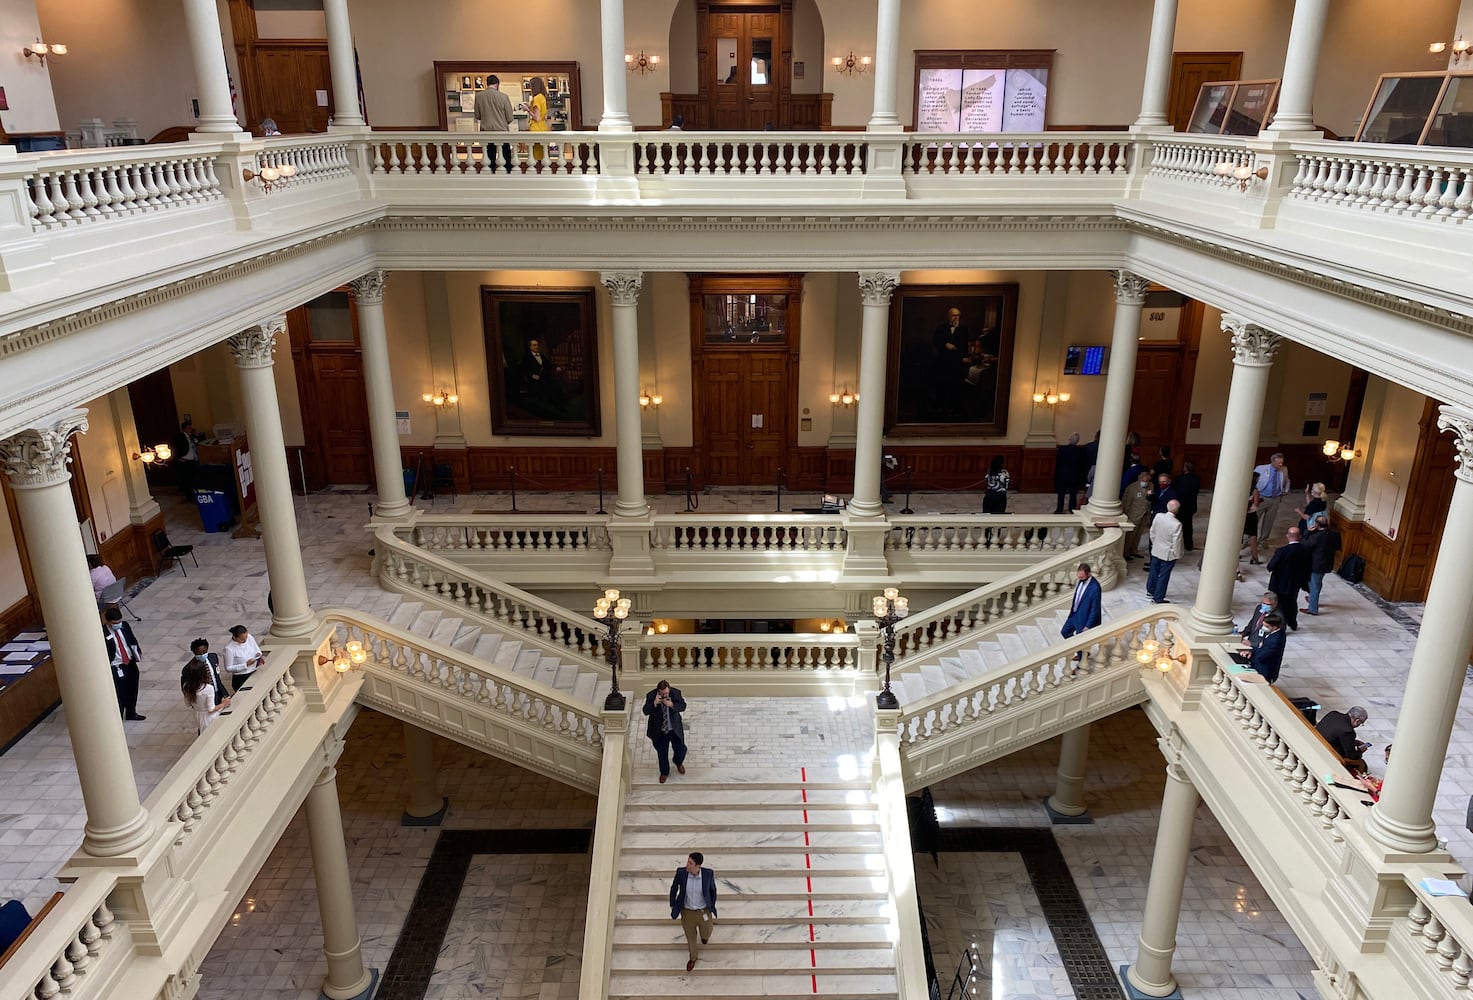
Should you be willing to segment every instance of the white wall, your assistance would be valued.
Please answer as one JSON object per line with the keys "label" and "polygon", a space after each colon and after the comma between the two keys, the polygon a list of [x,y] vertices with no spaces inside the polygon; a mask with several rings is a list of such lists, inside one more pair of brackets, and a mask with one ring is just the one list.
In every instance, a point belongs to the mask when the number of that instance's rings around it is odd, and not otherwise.
{"label": "white wall", "polygon": [[12,528],[4,494],[0,490],[0,609],[7,608],[24,598],[28,592],[25,582],[16,541]]}
{"label": "white wall", "polygon": [[92,509],[93,525],[99,543],[104,542],[115,533],[129,528],[129,499],[123,473],[123,461],[132,461],[131,456],[123,456],[119,448],[117,430],[108,397],[101,397],[83,404],[88,412],[88,430],[74,439],[84,470],[89,501]]}
{"label": "white wall", "polygon": [[1406,489],[1411,479],[1426,397],[1393,383],[1388,385],[1381,421],[1376,425],[1377,444],[1371,467],[1367,472],[1366,522],[1389,537],[1395,538],[1406,499]]}
{"label": "white wall", "polygon": [[71,38],[43,32],[35,0],[0,0],[0,88],[4,88],[10,111],[0,112],[0,124],[9,132],[56,131],[59,127],[50,68],[73,58],[72,54],[47,60],[45,66],[34,58],[26,59],[22,50],[40,38],[48,42],[55,41],[70,44]]}

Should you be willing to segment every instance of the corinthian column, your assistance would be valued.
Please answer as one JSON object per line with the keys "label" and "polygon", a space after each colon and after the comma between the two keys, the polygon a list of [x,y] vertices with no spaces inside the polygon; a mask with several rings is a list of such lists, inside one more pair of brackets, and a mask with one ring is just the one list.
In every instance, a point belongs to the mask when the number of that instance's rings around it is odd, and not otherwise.
{"label": "corinthian column", "polygon": [[1231,335],[1234,364],[1207,536],[1203,552],[1197,600],[1190,617],[1199,636],[1230,635],[1232,625],[1231,603],[1239,556],[1246,505],[1250,492],[1262,413],[1272,366],[1283,338],[1239,316],[1224,314],[1221,327]]}
{"label": "corinthian column", "polygon": [[38,556],[32,564],[36,595],[44,620],[67,719],[67,728],[86,810],[82,851],[107,858],[131,853],[149,840],[154,830],[140,802],[113,682],[70,489],[71,435],[87,430],[86,410],[76,409],[55,413],[0,443],[0,461],[13,489],[22,532],[30,551]]}
{"label": "corinthian column", "polygon": [[409,512],[410,506],[405,494],[390,362],[383,308],[383,295],[387,272],[375,270],[351,282],[357,310],[368,413],[378,499],[374,514],[383,518],[401,517]]}
{"label": "corinthian column", "polygon": [[600,278],[610,295],[612,307],[617,464],[617,497],[614,513],[621,516],[642,517],[649,511],[644,492],[638,344],[638,298],[642,285],[642,274],[638,272],[601,273]]}
{"label": "corinthian column", "polygon": [[236,361],[247,430],[257,506],[262,533],[274,614],[272,634],[287,637],[306,637],[317,623],[309,604],[273,371],[276,336],[285,330],[285,318],[280,316],[233,336],[227,341]]}
{"label": "corinthian column", "polygon": [[1132,400],[1142,310],[1149,280],[1128,271],[1113,271],[1116,293],[1116,306],[1093,490],[1087,510],[1096,518],[1117,518],[1123,515],[1121,500],[1121,478],[1124,468],[1124,451]]}
{"label": "corinthian column", "polygon": [[900,272],[872,271],[858,274],[863,303],[860,352],[859,399],[857,408],[854,492],[849,508],[852,516],[879,516],[883,511],[880,494],[886,366],[887,361],[889,308],[893,292],[900,283]]}
{"label": "corinthian column", "polygon": [[1455,483],[1425,604],[1424,620],[1438,625],[1421,630],[1413,653],[1396,728],[1396,752],[1388,766],[1383,793],[1366,827],[1372,838],[1392,850],[1402,852],[1427,852],[1437,847],[1432,811],[1466,674],[1469,647],[1473,645],[1473,615],[1469,614],[1468,595],[1473,592],[1473,410],[1444,404],[1438,419],[1439,430],[1454,432],[1457,465]]}

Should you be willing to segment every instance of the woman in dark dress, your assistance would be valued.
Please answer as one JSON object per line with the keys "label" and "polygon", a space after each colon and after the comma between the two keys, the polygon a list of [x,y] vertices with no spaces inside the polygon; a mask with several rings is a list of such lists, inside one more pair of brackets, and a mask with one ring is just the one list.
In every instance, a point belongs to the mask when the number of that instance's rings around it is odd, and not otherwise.
{"label": "woman in dark dress", "polygon": [[1316,514],[1327,509],[1327,491],[1325,483],[1315,483],[1306,490],[1307,503],[1302,510],[1296,508],[1295,512],[1299,515],[1298,525],[1302,538],[1306,532],[1309,520]]}
{"label": "woman in dark dress", "polygon": [[1010,475],[1004,467],[1004,456],[996,455],[991,461],[985,482],[986,491],[983,500],[983,514],[1006,514],[1008,492],[1010,488]]}

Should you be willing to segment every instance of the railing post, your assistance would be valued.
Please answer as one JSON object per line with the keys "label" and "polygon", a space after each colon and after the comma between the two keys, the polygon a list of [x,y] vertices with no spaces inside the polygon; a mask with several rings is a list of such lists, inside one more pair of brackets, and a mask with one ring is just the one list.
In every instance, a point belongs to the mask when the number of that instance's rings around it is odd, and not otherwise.
{"label": "railing post", "polygon": [[0,178],[0,292],[14,291],[45,279],[51,263],[51,257],[33,230],[32,204],[23,169],[24,164],[34,163],[38,159],[32,155],[21,161],[14,146],[0,144],[0,169],[11,175]]}
{"label": "railing post", "polygon": [[855,696],[870,696],[876,692],[879,674],[879,660],[878,656],[880,632],[873,619],[867,618],[854,621],[853,628],[858,640],[858,669],[855,681]]}
{"label": "railing post", "polygon": [[862,138],[865,148],[865,172],[861,193],[862,199],[904,199],[907,195],[903,171],[904,159],[908,141],[904,135],[891,136],[872,133]]}
{"label": "railing post", "polygon": [[586,1000],[601,1000],[607,995],[618,888],[618,864],[622,835],[624,800],[630,786],[630,767],[627,742],[629,711],[615,712],[603,711],[600,715],[604,730],[604,745],[593,844],[579,995]]}
{"label": "railing post", "polygon": [[875,709],[876,750],[872,787],[879,807],[884,852],[890,892],[896,918],[895,961],[898,995],[907,998],[928,996],[912,848],[898,735],[900,710]]}

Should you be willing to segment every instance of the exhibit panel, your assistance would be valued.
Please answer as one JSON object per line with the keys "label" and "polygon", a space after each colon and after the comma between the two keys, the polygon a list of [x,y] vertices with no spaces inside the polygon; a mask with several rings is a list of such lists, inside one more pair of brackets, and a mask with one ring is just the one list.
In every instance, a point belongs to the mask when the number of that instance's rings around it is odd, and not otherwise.
{"label": "exhibit panel", "polygon": [[490,77],[499,79],[498,89],[509,98],[513,109],[513,126],[518,131],[532,131],[529,111],[537,85],[534,81],[540,80],[545,91],[547,131],[582,131],[580,70],[578,62],[559,62],[435,61],[434,76],[438,90],[437,104],[440,128],[447,131],[474,132],[482,130],[475,111],[477,96],[490,86]]}
{"label": "exhibit panel", "polygon": [[1250,136],[1258,135],[1275,112],[1280,80],[1272,79],[1248,81],[1213,81],[1203,82],[1186,131],[1199,134]]}
{"label": "exhibit panel", "polygon": [[1386,74],[1379,78],[1356,141],[1467,148],[1473,147],[1473,73],[1430,72]]}
{"label": "exhibit panel", "polygon": [[915,52],[916,77],[913,116],[915,131],[925,133],[957,133],[1038,132],[1047,129],[1047,102],[1054,50],[919,50]]}

